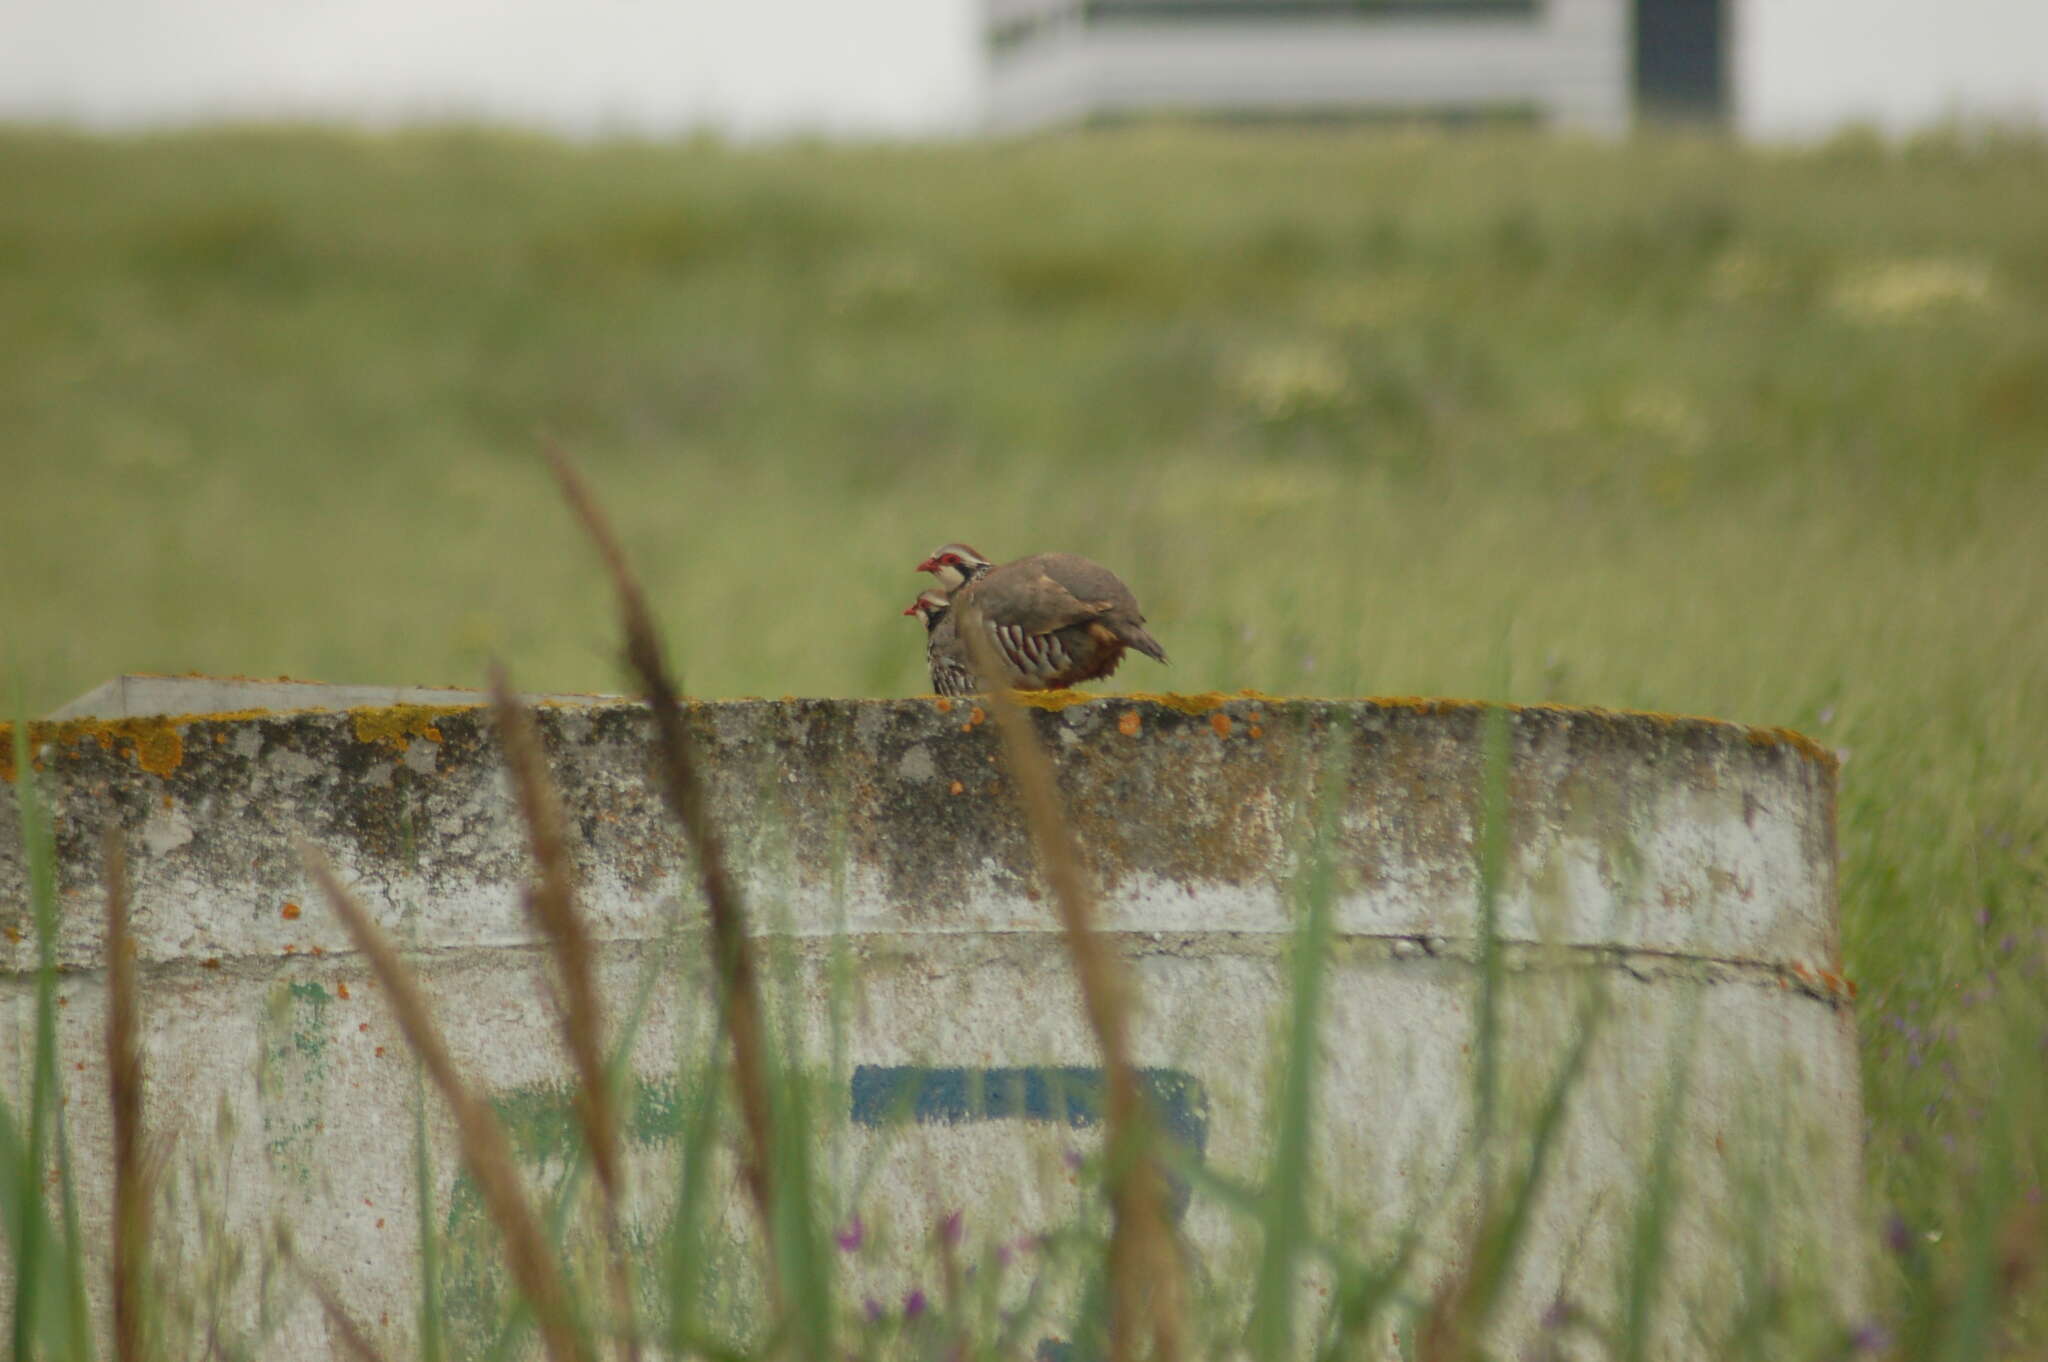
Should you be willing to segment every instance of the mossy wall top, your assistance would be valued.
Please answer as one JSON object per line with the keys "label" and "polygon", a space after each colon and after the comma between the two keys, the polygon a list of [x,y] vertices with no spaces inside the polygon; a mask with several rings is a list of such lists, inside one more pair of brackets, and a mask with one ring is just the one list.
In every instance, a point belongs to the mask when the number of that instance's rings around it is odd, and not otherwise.
{"label": "mossy wall top", "polygon": [[[111,820],[128,829],[139,941],[146,959],[226,960],[345,949],[339,925],[317,910],[291,842],[301,835],[328,851],[375,909],[422,946],[517,945],[531,939],[516,894],[527,868],[486,709],[400,706],[335,712],[249,713],[37,725],[31,739],[39,774],[56,807],[66,911],[62,958],[73,967],[97,963],[99,831]],[[1476,824],[1484,775],[1484,707],[1460,702],[1283,700],[1254,696],[1055,697],[1030,716],[1055,758],[1071,822],[1104,898],[1108,929],[1178,933],[1287,931],[1297,850],[1319,781],[1342,779],[1340,931],[1454,948],[1476,936]],[[1832,760],[1798,735],[1691,718],[1542,707],[1510,710],[1509,840],[1500,922],[1509,938],[1748,961],[1832,980],[1836,966]],[[695,705],[690,720],[757,927],[799,934],[1056,931],[987,718],[974,704],[915,699],[742,701]],[[549,703],[539,709],[541,731],[576,832],[587,909],[604,937],[657,936],[698,911],[684,850],[649,783],[650,730],[639,705]],[[9,787],[0,834],[0,972],[31,966],[24,868]]]}

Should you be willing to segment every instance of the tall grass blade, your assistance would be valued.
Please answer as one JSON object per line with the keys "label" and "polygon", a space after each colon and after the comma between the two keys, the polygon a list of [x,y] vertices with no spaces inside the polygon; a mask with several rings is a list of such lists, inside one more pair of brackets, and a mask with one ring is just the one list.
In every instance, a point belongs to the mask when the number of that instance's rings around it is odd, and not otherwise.
{"label": "tall grass blade", "polygon": [[1531,1130],[1527,1157],[1513,1173],[1509,1192],[1497,1204],[1494,1218],[1482,1223],[1458,1303],[1458,1333],[1467,1344],[1479,1337],[1489,1323],[1520,1256],[1574,1091],[1582,1078],[1592,1045],[1606,1018],[1606,995],[1597,985],[1576,1018],[1574,1041],[1545,1095]]}
{"label": "tall grass blade", "polygon": [[357,1362],[384,1362],[384,1358],[326,1281],[306,1265],[296,1254],[289,1231],[280,1224],[276,1238],[278,1253],[286,1264],[313,1294],[341,1345],[342,1351]]}
{"label": "tall grass blade", "polygon": [[1339,1263],[1328,1341],[1316,1353],[1317,1362],[1333,1362],[1355,1351],[1388,1307],[1402,1299],[1400,1288],[1422,1239],[1419,1225],[1409,1225],[1391,1259],[1370,1269]]}
{"label": "tall grass blade", "polygon": [[62,1229],[62,1262],[63,1298],[68,1334],[77,1350],[73,1355],[83,1362],[89,1362],[95,1352],[89,1314],[87,1275],[84,1259],[84,1238],[77,1207],[76,1182],[68,1140],[68,1128],[60,1087],[52,1124],[59,1177],[58,1188]]}
{"label": "tall grass blade", "polygon": [[777,1221],[771,1177],[774,1154],[772,1063],[756,971],[741,898],[727,862],[722,837],[714,825],[675,686],[642,589],[589,487],[561,449],[549,442],[546,453],[562,493],[596,547],[612,581],[619,608],[628,664],[645,687],[661,760],[661,789],[692,850],[707,906],[713,940],[713,955],[724,1008],[724,1025],[732,1047],[734,1080],[748,1140],[747,1179],[774,1262]]}
{"label": "tall grass blade", "polygon": [[57,1169],[66,1217],[61,1240],[50,1222],[43,1197],[52,1136],[62,1098],[56,1063],[56,958],[59,921],[54,836],[30,758],[30,726],[24,717],[15,723],[12,734],[17,809],[27,870],[32,920],[37,942],[30,1094],[25,1139],[18,1134],[8,1142],[17,1144],[13,1201],[14,1289],[13,1350],[18,1362],[27,1362],[40,1331],[51,1354],[69,1359],[90,1357],[91,1347],[76,1305],[84,1284],[78,1280],[78,1248],[68,1162]]}
{"label": "tall grass blade", "polygon": [[[1966,1203],[1966,1223],[1962,1226],[1960,1274],[1939,1355],[1950,1362],[1973,1362],[1995,1355],[1999,1317],[2008,1288],[2024,1278],[2024,1270],[2013,1270],[2040,1251],[2038,1212],[2013,1197],[2010,1136],[2004,1108],[1990,1114],[1977,1154],[1980,1165],[1974,1190]],[[2026,1229],[2025,1243],[2007,1244],[2011,1229]]]}
{"label": "tall grass blade", "polygon": [[414,1171],[417,1220],[420,1293],[417,1325],[420,1362],[443,1362],[445,1355],[445,1315],[440,1272],[441,1242],[434,1223],[436,1201],[431,1152],[426,1121],[426,1090],[422,1067],[415,1063],[413,1105],[414,1127]]}
{"label": "tall grass blade", "polygon": [[1623,1270],[1622,1315],[1619,1353],[1624,1362],[1641,1362],[1650,1352],[1650,1334],[1664,1277],[1664,1265],[1668,1255],[1670,1228],[1678,1195],[1677,1155],[1696,1039],[1697,1004],[1684,1023],[1681,1053],[1674,1065],[1656,1116],[1656,1133],[1644,1184],[1639,1190],[1635,1221]]}
{"label": "tall grass blade", "polygon": [[1107,1166],[1114,1217],[1108,1254],[1110,1355],[1114,1362],[1135,1357],[1147,1335],[1155,1358],[1167,1362],[1181,1354],[1182,1279],[1178,1251],[1163,1215],[1163,1187],[1148,1113],[1129,1053],[1130,985],[1120,963],[1095,930],[1096,901],[1061,807],[1050,759],[1038,743],[1029,719],[1000,681],[1003,675],[984,619],[972,599],[960,602],[963,617],[960,629],[998,729],[1007,762],[1041,866],[1051,887],[1087,1017],[1102,1053],[1107,1080]]}
{"label": "tall grass blade", "polygon": [[1253,1356],[1278,1358],[1295,1355],[1296,1258],[1309,1236],[1307,1197],[1315,1087],[1321,1068],[1320,1026],[1322,994],[1331,939],[1336,888],[1336,835],[1349,777],[1349,723],[1339,720],[1328,742],[1335,759],[1327,764],[1296,895],[1301,915],[1291,957],[1290,1008],[1263,1207],[1263,1243],[1250,1322],[1250,1339]]}
{"label": "tall grass blade", "polygon": [[1474,1144],[1479,1153],[1482,1207],[1492,1195],[1495,1171],[1492,1156],[1499,1101],[1500,998],[1502,978],[1502,946],[1499,925],[1499,902],[1508,841],[1508,784],[1512,745],[1511,714],[1506,707],[1510,678],[1504,629],[1496,660],[1499,679],[1495,702],[1485,709],[1482,730],[1483,763],[1480,820],[1478,829],[1479,877],[1478,923],[1480,972],[1475,1044]]}
{"label": "tall grass blade", "polygon": [[[653,951],[644,962],[631,1006],[628,1010],[605,1069],[607,1086],[615,1094],[623,1091],[632,1052],[663,963],[661,954]],[[550,1253],[561,1255],[588,1165],[581,1142],[570,1142],[566,1151],[567,1169],[548,1206],[544,1221],[545,1237]],[[518,1302],[508,1311],[490,1348],[483,1354],[485,1362],[500,1362],[514,1355],[533,1322],[531,1311]]]}
{"label": "tall grass blade", "polygon": [[681,1133],[676,1200],[670,1222],[665,1254],[666,1294],[669,1303],[668,1342],[670,1352],[682,1356],[697,1347],[705,1332],[697,1314],[705,1277],[706,1241],[704,1223],[722,1088],[717,1070],[712,1068],[705,1071]]}
{"label": "tall grass blade", "polygon": [[380,928],[343,887],[328,862],[308,844],[299,843],[302,860],[384,988],[404,1037],[454,1115],[464,1160],[481,1191],[483,1203],[503,1239],[511,1272],[525,1301],[533,1308],[548,1352],[555,1362],[591,1362],[591,1354],[574,1317],[569,1297],[521,1187],[509,1140],[486,1103],[470,1091],[460,1076],[415,979]]}
{"label": "tall grass blade", "polygon": [[130,930],[125,845],[117,822],[109,826],[102,840],[107,903],[105,946],[108,1012],[105,1038],[111,1120],[113,1207],[111,1279],[113,1353],[118,1362],[141,1362],[147,1330],[143,1312],[150,1201],[142,1149],[143,1071],[140,1057],[135,947]]}
{"label": "tall grass blade", "polygon": [[528,914],[550,946],[557,971],[555,996],[565,1045],[578,1074],[576,1105],[583,1136],[582,1153],[589,1159],[599,1182],[606,1265],[622,1358],[637,1362],[639,1351],[629,1256],[622,1249],[619,1206],[622,1197],[615,1092],[609,1080],[604,1049],[604,1020],[596,982],[592,942],[576,902],[576,879],[562,806],[548,774],[533,716],[515,697],[502,668],[493,667],[491,677],[493,710],[518,807],[539,876],[523,897]]}

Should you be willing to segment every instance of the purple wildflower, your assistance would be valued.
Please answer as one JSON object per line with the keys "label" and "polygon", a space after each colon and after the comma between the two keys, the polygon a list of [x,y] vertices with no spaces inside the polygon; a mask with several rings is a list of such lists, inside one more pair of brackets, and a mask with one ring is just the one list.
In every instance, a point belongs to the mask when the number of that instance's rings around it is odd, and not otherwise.
{"label": "purple wildflower", "polygon": [[903,1308],[903,1315],[906,1321],[918,1318],[925,1312],[928,1304],[927,1298],[922,1288],[914,1288],[904,1297]]}
{"label": "purple wildflower", "polygon": [[1903,1256],[1912,1250],[1912,1233],[1904,1217],[1895,1211],[1888,1220],[1883,1238],[1890,1251],[1899,1256]]}
{"label": "purple wildflower", "polygon": [[963,1211],[955,1210],[945,1216],[941,1222],[939,1233],[943,1242],[950,1246],[959,1244],[962,1238],[963,1228]]}
{"label": "purple wildflower", "polygon": [[856,1212],[845,1226],[835,1233],[834,1238],[837,1247],[842,1251],[850,1253],[859,1250],[864,1242],[864,1225],[860,1216]]}
{"label": "purple wildflower", "polygon": [[872,1324],[881,1322],[885,1315],[885,1310],[881,1303],[873,1297],[868,1297],[863,1300],[863,1312],[868,1322]]}

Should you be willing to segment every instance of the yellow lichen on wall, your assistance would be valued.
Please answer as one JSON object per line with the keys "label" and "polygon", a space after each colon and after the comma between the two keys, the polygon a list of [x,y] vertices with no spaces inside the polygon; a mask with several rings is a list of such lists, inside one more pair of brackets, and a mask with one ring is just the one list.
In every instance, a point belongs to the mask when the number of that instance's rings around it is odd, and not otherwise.
{"label": "yellow lichen on wall", "polygon": [[477,708],[477,706],[440,706],[396,705],[397,706],[356,708],[349,711],[357,739],[365,743],[380,743],[402,753],[408,750],[414,737],[440,743],[444,738],[434,722],[441,717]]}
{"label": "yellow lichen on wall", "polygon": [[1748,741],[1753,746],[1766,748],[1781,745],[1788,746],[1825,767],[1833,769],[1840,761],[1832,751],[1808,736],[1787,728],[1753,728],[1747,730]]}
{"label": "yellow lichen on wall", "polygon": [[[166,778],[181,766],[185,753],[183,727],[186,720],[177,717],[149,716],[109,720],[88,718],[30,725],[29,744],[32,752],[48,746],[67,747],[88,740],[134,761],[142,771]],[[0,726],[0,777],[11,783],[15,778],[12,725]]]}

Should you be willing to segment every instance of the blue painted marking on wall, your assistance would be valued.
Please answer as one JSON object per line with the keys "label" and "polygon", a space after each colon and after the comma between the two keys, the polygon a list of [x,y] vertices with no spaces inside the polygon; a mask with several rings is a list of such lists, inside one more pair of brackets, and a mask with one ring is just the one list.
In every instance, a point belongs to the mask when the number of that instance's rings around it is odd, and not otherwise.
{"label": "blue painted marking on wall", "polygon": [[[1106,1077],[1100,1068],[1076,1066],[985,1068],[860,1065],[850,1080],[849,1115],[854,1123],[876,1128],[900,1123],[941,1124],[1010,1120],[1061,1124],[1076,1129],[1096,1126],[1102,1121],[1106,1102]],[[1206,1091],[1200,1080],[1185,1071],[1168,1068],[1138,1069],[1139,1086],[1161,1130],[1200,1159],[1206,1154],[1209,1121]],[[1074,1362],[1081,1356],[1070,1342],[1051,1338],[1040,1340],[1033,1362]],[[1168,1212],[1177,1223],[1187,1209],[1191,1191],[1183,1179],[1167,1175]]]}
{"label": "blue painted marking on wall", "polygon": [[[858,1125],[879,1126],[906,1120],[921,1124],[1014,1119],[1060,1123],[1076,1128],[1091,1127],[1101,1122],[1106,1098],[1106,1082],[1102,1069],[1082,1066],[972,1069],[961,1067],[884,1066],[864,1065],[856,1067],[850,1083],[850,1116]],[[1138,1070],[1140,1085],[1164,1131],[1199,1154],[1205,1152],[1208,1129],[1207,1094],[1199,1080],[1179,1069],[1150,1068]]]}
{"label": "blue painted marking on wall", "polygon": [[[1106,1080],[1102,1069],[1082,1066],[987,1068],[861,1065],[854,1070],[850,1085],[850,1119],[874,1128],[895,1123],[940,1124],[1008,1120],[1062,1124],[1075,1129],[1099,1125],[1106,1105]],[[1206,1153],[1208,1114],[1206,1091],[1199,1079],[1182,1070],[1167,1068],[1138,1069],[1139,1086],[1163,1132],[1200,1158]],[[1190,1190],[1179,1178],[1169,1178],[1169,1210],[1176,1220],[1185,1212]]]}

